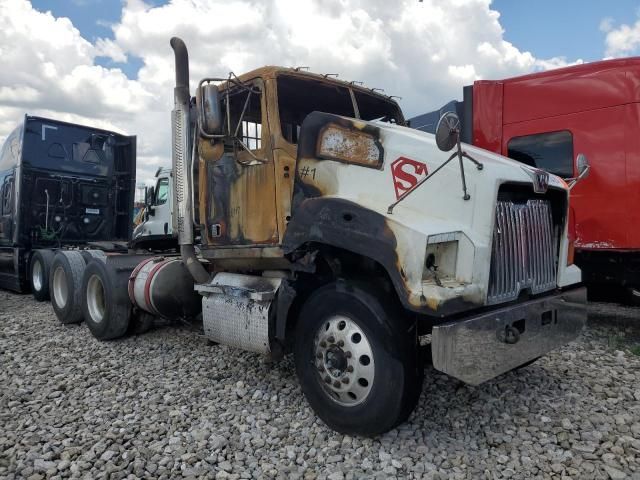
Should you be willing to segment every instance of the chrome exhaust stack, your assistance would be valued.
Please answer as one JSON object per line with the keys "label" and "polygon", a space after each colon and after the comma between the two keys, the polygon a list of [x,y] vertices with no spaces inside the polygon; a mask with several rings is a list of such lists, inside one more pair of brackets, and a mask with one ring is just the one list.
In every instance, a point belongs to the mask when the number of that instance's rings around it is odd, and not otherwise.
{"label": "chrome exhaust stack", "polygon": [[174,175],[174,216],[173,223],[174,231],[178,231],[178,241],[183,262],[197,283],[206,283],[209,279],[209,274],[198,260],[195,254],[193,243],[194,233],[191,201],[190,166],[192,162],[190,144],[191,133],[190,124],[189,65],[187,47],[180,38],[174,37],[169,42],[174,51],[176,74],[176,85],[174,89],[174,108],[172,112],[172,164]]}

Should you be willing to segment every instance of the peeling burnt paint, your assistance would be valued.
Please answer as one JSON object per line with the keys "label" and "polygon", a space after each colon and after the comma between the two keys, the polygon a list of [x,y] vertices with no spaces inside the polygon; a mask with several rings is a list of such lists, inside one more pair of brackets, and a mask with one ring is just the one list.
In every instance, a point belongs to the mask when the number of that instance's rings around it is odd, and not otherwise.
{"label": "peeling burnt paint", "polygon": [[[321,112],[312,112],[305,119],[301,127],[300,138],[298,149],[298,158],[312,158],[322,160],[331,160],[374,168],[382,169],[384,155],[384,148],[380,141],[380,129],[364,122]],[[344,143],[345,147],[341,151],[353,154],[350,159],[339,153],[338,142]],[[323,152],[322,138],[327,132],[333,136],[332,140],[325,143]],[[377,157],[374,162],[373,147],[377,148]],[[336,137],[342,135],[342,140]]]}
{"label": "peeling burnt paint", "polygon": [[396,265],[398,261],[396,250],[397,244],[395,236],[387,224],[384,216],[344,199],[322,198],[307,198],[295,210],[284,237],[283,246],[285,253],[290,253],[307,243],[314,242],[346,249],[373,259],[384,266],[389,271],[393,271],[394,283],[398,282],[401,289],[407,291]]}
{"label": "peeling burnt paint", "polygon": [[342,161],[368,167],[381,168],[383,160],[383,152],[379,140],[367,133],[362,132],[360,129],[349,129],[333,123],[328,123],[320,132],[318,139],[317,152],[318,158]]}
{"label": "peeling burnt paint", "polygon": [[410,280],[405,273],[400,258],[402,254],[389,220],[383,215],[344,199],[327,198],[337,188],[331,183],[337,180],[325,174],[320,181],[311,181],[308,175],[301,174],[301,169],[308,169],[312,163],[336,159],[320,158],[317,154],[321,135],[329,127],[336,125],[345,130],[375,137],[379,143],[379,129],[361,122],[315,111],[306,118],[301,128],[292,206],[292,216],[283,239],[283,249],[287,255],[309,243],[328,245],[347,250],[375,261],[385,269],[403,306],[412,311],[433,316],[443,316],[482,306],[463,298],[428,298],[421,296],[419,286],[410,284]]}
{"label": "peeling burnt paint", "polygon": [[426,297],[417,303],[410,302],[411,294],[408,284],[401,274],[402,269],[398,256],[398,245],[394,234],[383,215],[362,207],[353,202],[342,199],[314,197],[305,199],[295,211],[284,237],[283,249],[288,255],[310,243],[337,247],[376,261],[385,269],[403,306],[412,311],[432,316],[443,316],[478,308],[482,304],[477,304],[460,297],[431,302]]}
{"label": "peeling burnt paint", "polygon": [[205,167],[200,170],[199,184],[201,188],[199,195],[202,228],[201,228],[203,248],[222,246],[278,245],[279,233],[277,218],[277,207],[273,200],[276,193],[275,167],[269,128],[265,86],[262,79],[253,79],[247,83],[263,92],[259,99],[255,121],[262,125],[261,137],[257,147],[249,152],[241,148],[234,142],[218,140],[213,146],[206,139],[199,139],[198,154]]}
{"label": "peeling burnt paint", "polygon": [[[206,204],[206,220],[207,230],[206,235],[207,243],[228,244],[234,243],[229,234],[229,230],[227,220],[231,215],[230,194],[230,185],[235,182],[240,174],[240,168],[231,155],[225,154],[216,162],[207,162],[207,184],[209,188],[208,202]],[[211,225],[220,225],[219,236],[214,239],[211,233]]]}

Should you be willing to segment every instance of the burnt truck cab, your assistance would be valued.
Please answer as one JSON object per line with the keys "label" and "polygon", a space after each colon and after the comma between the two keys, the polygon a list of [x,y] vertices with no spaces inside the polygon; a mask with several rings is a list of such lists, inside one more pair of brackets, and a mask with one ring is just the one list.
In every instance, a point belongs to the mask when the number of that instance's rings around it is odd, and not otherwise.
{"label": "burnt truck cab", "polygon": [[[345,432],[369,434],[387,430],[407,417],[415,405],[423,373],[417,355],[419,335],[430,334],[434,368],[475,385],[530,361],[576,338],[585,324],[585,290],[580,287],[580,270],[568,261],[568,185],[560,178],[460,142],[456,126],[443,124],[444,138],[407,128],[401,109],[393,99],[357,84],[290,68],[265,67],[241,76],[200,81],[194,98],[189,97],[186,49],[180,39],[172,39],[176,60],[175,108],[173,112],[173,164],[175,179],[175,225],[184,262],[201,292],[205,335],[220,343],[272,355],[293,349],[302,389],[317,414],[332,427]],[[397,360],[402,366],[395,394],[381,385]],[[200,228],[199,258],[194,248],[194,228]],[[380,418],[383,409],[390,408],[387,421]]]}
{"label": "burnt truck cab", "polygon": [[99,241],[127,243],[132,231],[132,210],[135,175],[135,161],[136,143],[135,138],[100,129],[38,117],[26,115],[23,122],[8,136],[0,153],[0,188],[2,199],[0,210],[0,287],[21,291],[28,290],[27,271],[31,254],[37,249],[45,249],[80,246]]}

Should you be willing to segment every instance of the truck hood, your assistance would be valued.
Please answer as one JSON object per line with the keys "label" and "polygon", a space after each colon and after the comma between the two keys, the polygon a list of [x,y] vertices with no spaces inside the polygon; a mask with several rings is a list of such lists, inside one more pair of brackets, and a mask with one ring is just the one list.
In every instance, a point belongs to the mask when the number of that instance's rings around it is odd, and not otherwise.
{"label": "truck hood", "polygon": [[[475,242],[490,244],[495,206],[500,185],[507,183],[533,184],[537,170],[505,157],[463,143],[461,149],[483,165],[482,170],[477,169],[474,163],[464,158],[463,162],[469,199],[464,200],[460,164],[457,158],[450,162],[420,186],[409,188],[444,164],[455,151],[443,152],[437,147],[434,135],[406,127],[380,122],[366,122],[352,120],[359,130],[376,131],[383,153],[384,160],[381,169],[368,168],[358,165],[299,158],[298,171],[314,171],[315,178],[304,177],[304,183],[310,182],[326,196],[347,199],[387,217],[389,222],[399,224],[426,235],[441,233],[444,227],[448,231],[464,231]],[[549,188],[567,189],[565,181],[553,175],[549,175]],[[388,208],[408,189],[412,192],[389,213]]]}
{"label": "truck hood", "polygon": [[[419,158],[424,158],[429,155],[432,165],[437,166],[438,161],[443,162],[456,151],[455,147],[449,152],[443,152],[439,150],[436,144],[434,135],[423,131],[378,121],[368,122],[379,129],[383,138],[383,144],[401,149],[405,149]],[[483,164],[493,175],[498,174],[499,178],[509,181],[529,183],[533,182],[532,175],[539,170],[509,158],[462,142],[462,150]],[[482,177],[482,172],[476,178],[473,164],[465,160],[465,173],[472,181],[476,181]],[[549,186],[559,188],[566,189],[566,183],[559,177],[549,174]],[[458,164],[453,162],[449,169],[459,170]]]}

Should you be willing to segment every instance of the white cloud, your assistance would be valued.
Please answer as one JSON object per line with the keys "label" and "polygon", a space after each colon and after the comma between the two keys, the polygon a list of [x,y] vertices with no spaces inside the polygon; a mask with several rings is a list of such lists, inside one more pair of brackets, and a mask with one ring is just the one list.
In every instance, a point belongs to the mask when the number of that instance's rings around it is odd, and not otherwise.
{"label": "white cloud", "polygon": [[605,32],[609,32],[613,27],[613,19],[610,17],[606,17],[601,20],[599,27],[600,31]]}
{"label": "white cloud", "polygon": [[640,51],[640,18],[632,25],[623,24],[615,28],[611,18],[606,18],[601,21],[600,28],[603,32],[606,32],[605,43],[606,49],[605,53],[607,57],[618,57],[631,55]]}
{"label": "white cloud", "polygon": [[[1,0],[0,5],[0,57],[4,61],[0,73],[0,141],[25,113],[55,116],[138,135],[138,180],[150,180],[158,164],[168,164],[170,157],[170,115],[174,74],[169,38],[174,35],[182,37],[189,47],[192,89],[203,76],[225,76],[230,70],[239,73],[267,64],[308,66],[315,72],[340,73],[341,79],[365,81],[367,86],[384,88],[387,94],[400,95],[408,117],[439,107],[451,99],[461,97],[461,87],[478,78],[499,78],[565,65],[565,58],[539,59],[504,40],[498,12],[491,10],[490,0],[399,0],[392,2],[384,0],[172,0],[168,5],[152,7],[139,0],[125,0],[120,21],[112,25],[114,39],[98,39],[94,45],[83,38],[69,20],[34,10],[27,0]],[[140,58],[143,65],[135,79],[129,79],[118,68],[104,68],[94,62],[99,55],[121,63],[131,56]]]}
{"label": "white cloud", "polygon": [[120,62],[123,63],[127,61],[127,57],[122,48],[110,39],[99,38],[96,42],[95,48],[97,56],[103,56],[111,59],[116,62]]}

